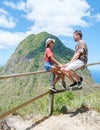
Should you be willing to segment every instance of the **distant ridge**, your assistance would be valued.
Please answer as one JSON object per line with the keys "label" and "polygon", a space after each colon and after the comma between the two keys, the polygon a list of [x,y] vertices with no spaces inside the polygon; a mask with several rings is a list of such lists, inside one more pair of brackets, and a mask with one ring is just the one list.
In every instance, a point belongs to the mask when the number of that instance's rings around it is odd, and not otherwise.
{"label": "distant ridge", "polygon": [[[55,45],[54,50],[56,57],[59,61],[61,60],[62,62],[66,62],[70,60],[73,54],[73,50],[70,49],[64,46],[64,44],[55,36],[46,32],[42,32],[38,34],[34,34],[30,35],[23,40],[18,46],[15,51],[10,58],[4,68],[3,73],[16,73],[26,71],[24,72],[28,71],[32,71],[40,69],[43,69],[43,57],[45,49],[45,42],[48,37],[54,38],[56,41]],[[40,65],[41,63],[41,67]],[[34,70],[33,68],[34,66]]]}
{"label": "distant ridge", "polygon": [[[32,34],[27,37],[22,41],[20,43],[17,47],[15,51],[11,56],[7,63],[3,68],[1,75],[6,74],[11,74],[27,72],[31,72],[40,70],[44,70],[44,62],[43,60],[45,48],[45,43],[46,39],[50,37],[55,39],[55,46],[53,50],[57,60],[63,64],[69,61],[72,57],[74,53],[75,52],[71,49],[66,47],[65,46],[59,39],[59,38],[53,35],[46,32],[41,32],[37,34]],[[85,70],[87,74],[87,78],[85,78],[87,82],[92,82],[91,76],[88,70]],[[42,79],[43,77],[40,78],[39,79],[37,78],[34,82],[34,84],[40,83],[40,79],[42,82],[46,78]],[[27,81],[28,80],[27,77],[24,77],[23,80],[25,81],[23,82],[29,86],[30,82]],[[48,84],[49,80],[48,81],[46,84],[45,81],[44,81],[45,85]],[[15,85],[15,80],[14,83]],[[32,80],[31,82],[33,82]],[[28,82],[28,84],[26,83]],[[21,84],[23,83],[19,83]],[[31,84],[32,86],[32,83]]]}
{"label": "distant ridge", "polygon": [[[54,51],[56,58],[59,62],[63,64],[69,61],[72,57],[74,53],[74,52],[72,49],[65,47],[65,45],[55,36],[46,32],[42,32],[37,34],[32,34],[27,37],[22,41],[20,43],[13,54],[11,56],[6,65],[0,71],[1,72],[0,75],[7,75],[19,73],[33,72],[37,71],[44,70],[44,62],[43,60],[45,48],[45,43],[46,39],[50,37],[55,39],[56,42],[55,43]],[[4,108],[4,110],[9,108],[13,106],[15,106],[24,101],[38,94],[41,94],[44,90],[48,90],[48,87],[50,83],[50,73],[45,73],[47,74],[42,74],[30,76],[20,77],[12,79],[2,80],[0,80],[0,102]],[[95,81],[93,81],[89,72],[87,69],[85,69],[78,72],[83,78],[85,83],[92,83]],[[69,81],[66,77],[66,83],[69,84]],[[7,100],[7,104],[4,105],[5,99]],[[1,110],[3,110],[3,107],[2,109],[0,109]],[[14,101],[18,100],[17,101],[17,102]]]}

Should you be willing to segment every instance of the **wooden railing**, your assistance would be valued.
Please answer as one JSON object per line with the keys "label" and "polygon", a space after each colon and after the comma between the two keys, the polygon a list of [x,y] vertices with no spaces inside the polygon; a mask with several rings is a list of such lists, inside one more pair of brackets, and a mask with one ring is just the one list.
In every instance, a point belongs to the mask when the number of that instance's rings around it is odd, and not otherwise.
{"label": "wooden railing", "polygon": [[[54,97],[52,92],[51,91],[47,91],[41,94],[42,95],[37,96],[34,98],[16,107],[0,115],[0,119],[4,118],[4,117],[8,116],[8,115],[13,113],[20,109],[21,109],[26,106],[32,103],[36,100],[41,98],[42,97],[47,95],[48,93],[49,95],[49,115],[52,115],[53,109],[53,97]],[[42,71],[33,72],[23,73],[8,75],[6,75],[0,76],[0,79],[5,79],[18,77],[25,76],[33,75],[38,74],[46,73],[48,72],[44,70]]]}
{"label": "wooden railing", "polygon": [[[21,109],[26,106],[32,103],[38,99],[39,99],[44,96],[48,94],[49,94],[49,110],[48,111],[49,115],[52,115],[53,111],[53,107],[54,97],[54,93],[52,91],[48,91],[46,92],[45,92],[38,96],[20,105],[4,113],[0,115],[0,119],[1,119],[9,115],[9,114],[13,114],[12,113],[17,111],[17,110]],[[45,73],[46,73],[48,72],[44,70],[42,71],[33,72],[23,73],[8,75],[6,75],[0,76],[0,79],[14,78],[17,77],[26,76],[38,74]],[[100,64],[100,62],[95,62],[97,63],[87,64],[86,67]]]}
{"label": "wooden railing", "polygon": [[88,68],[89,66],[98,65],[100,64],[100,62],[98,62],[89,64],[86,65]]}

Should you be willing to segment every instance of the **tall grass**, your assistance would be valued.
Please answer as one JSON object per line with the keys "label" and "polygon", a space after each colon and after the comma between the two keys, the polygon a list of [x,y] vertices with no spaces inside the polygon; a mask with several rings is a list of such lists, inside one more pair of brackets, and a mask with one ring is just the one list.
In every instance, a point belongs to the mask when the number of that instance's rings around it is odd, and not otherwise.
{"label": "tall grass", "polygon": [[55,98],[55,106],[54,113],[57,114],[60,112],[61,108],[61,106],[65,105],[68,111],[73,111],[77,109],[83,107],[81,106],[85,106],[86,108],[95,110],[99,112],[100,112],[100,88],[99,90],[95,90],[91,93],[86,94],[82,94],[80,95],[79,93],[71,91],[72,92],[67,92],[62,94],[58,94]]}
{"label": "tall grass", "polygon": [[[54,95],[54,109],[53,114],[57,114],[61,113],[61,110],[62,106],[66,106],[68,112],[69,111],[75,111],[77,109],[81,108],[83,106],[87,107],[89,109],[93,109],[99,112],[100,112],[100,87],[99,87],[97,89],[92,88],[79,90],[75,91],[69,91],[62,93],[58,93]],[[26,107],[12,114],[22,115],[20,116],[25,117],[29,115],[33,117],[38,117],[35,115],[39,115],[44,116],[50,114],[48,113],[49,101],[49,95],[47,95],[29,105]],[[12,97],[13,96],[9,97],[8,101],[6,98],[6,102],[1,102],[0,105],[0,113],[4,113],[4,112],[13,108],[14,107],[19,105],[35,96],[36,92],[37,94],[40,93],[39,91],[37,92],[37,89],[30,94],[28,93],[23,96],[22,94],[18,94]],[[48,88],[44,88],[47,90],[48,90]],[[19,91],[20,93],[22,92],[20,91]],[[42,89],[41,87],[40,89]]]}

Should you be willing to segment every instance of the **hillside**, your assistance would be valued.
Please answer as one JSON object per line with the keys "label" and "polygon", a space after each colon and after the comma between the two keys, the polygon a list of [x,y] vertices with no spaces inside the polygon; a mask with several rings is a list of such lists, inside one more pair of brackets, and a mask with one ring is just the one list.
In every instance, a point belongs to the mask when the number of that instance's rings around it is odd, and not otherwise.
{"label": "hillside", "polygon": [[[74,51],[69,48],[65,47],[63,43],[55,36],[46,32],[42,32],[38,34],[34,34],[30,35],[21,42],[18,46],[15,51],[10,58],[7,63],[0,71],[1,72],[0,75],[7,75],[19,73],[32,72],[40,70],[44,70],[43,60],[45,48],[45,42],[48,37],[54,38],[56,42],[55,44],[54,51],[56,58],[59,62],[63,63],[63,64],[70,60],[73,55]],[[48,88],[50,80],[50,73],[45,73],[47,74],[42,74],[17,78],[10,79],[0,80],[0,113],[1,113],[14,107],[24,102],[33,97],[42,93],[43,91],[48,90]],[[84,82],[85,84],[94,83],[94,82],[91,77],[90,73],[87,68],[77,72],[84,78]],[[32,108],[33,106],[29,107],[19,112],[22,116],[26,113],[29,114],[33,112]],[[43,108],[43,102],[47,102],[46,99],[44,99],[39,103]],[[66,79],[66,83],[69,84],[69,82],[67,78]],[[37,108],[35,107],[34,111],[37,112]],[[36,106],[38,105],[36,104],[32,104]],[[45,108],[46,110],[47,112],[47,108]]]}
{"label": "hillside", "polygon": [[73,50],[70,49],[64,46],[64,45],[57,37],[47,33],[48,32],[41,32],[43,33],[35,34],[37,35],[33,34],[31,35],[26,38],[19,44],[14,53],[10,58],[4,68],[3,73],[6,74],[22,72],[27,72],[39,70],[44,69],[43,66],[43,59],[45,48],[45,42],[48,37],[54,38],[56,41],[55,45],[54,50],[56,57],[59,61],[63,62],[67,61],[66,62],[70,60],[73,54]]}

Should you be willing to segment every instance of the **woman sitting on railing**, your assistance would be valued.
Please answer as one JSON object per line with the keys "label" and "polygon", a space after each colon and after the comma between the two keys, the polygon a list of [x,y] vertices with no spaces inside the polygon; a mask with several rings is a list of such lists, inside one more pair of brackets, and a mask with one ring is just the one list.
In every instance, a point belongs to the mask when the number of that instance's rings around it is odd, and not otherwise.
{"label": "woman sitting on railing", "polygon": [[55,40],[51,38],[48,38],[46,41],[46,48],[44,56],[44,66],[47,72],[48,71],[49,71],[55,75],[54,81],[52,82],[50,87],[48,88],[51,90],[55,92],[58,90],[55,88],[55,84],[61,79],[63,81],[59,84],[62,86],[65,88],[66,88],[66,85],[64,80],[64,76],[60,71],[58,66],[61,65],[54,57],[54,53],[53,53],[52,49],[54,46]]}

